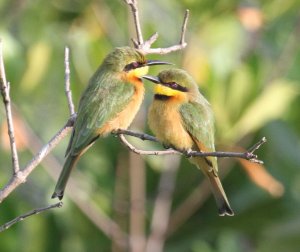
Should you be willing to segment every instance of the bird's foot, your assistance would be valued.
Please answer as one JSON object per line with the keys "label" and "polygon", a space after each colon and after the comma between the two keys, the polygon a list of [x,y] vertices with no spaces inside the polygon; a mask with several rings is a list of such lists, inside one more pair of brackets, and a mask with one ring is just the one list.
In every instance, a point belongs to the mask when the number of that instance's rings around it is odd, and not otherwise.
{"label": "bird's foot", "polygon": [[192,157],[191,153],[193,152],[192,149],[186,149],[188,150],[184,150],[182,151],[186,158],[191,158]]}
{"label": "bird's foot", "polygon": [[171,145],[169,144],[162,143],[162,145],[165,149],[169,149],[173,148],[173,149],[175,148]]}

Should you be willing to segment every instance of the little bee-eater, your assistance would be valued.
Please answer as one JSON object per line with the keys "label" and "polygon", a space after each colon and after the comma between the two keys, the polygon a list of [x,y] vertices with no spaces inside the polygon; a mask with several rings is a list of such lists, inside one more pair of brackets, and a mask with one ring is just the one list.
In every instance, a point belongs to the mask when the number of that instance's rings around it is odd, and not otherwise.
{"label": "little bee-eater", "polygon": [[139,51],[129,47],[121,47],[116,49],[107,55],[103,62],[91,78],[86,89],[83,93],[80,100],[77,115],[72,134],[66,153],[66,159],[54,192],[52,198],[58,197],[59,199],[63,198],[65,188],[72,169],[80,157],[95,141],[99,137],[103,137],[110,133],[119,129],[127,129],[133,120],[142,102],[144,95],[144,88],[141,77],[148,73],[148,66],[154,65],[169,64],[166,62],[151,60],[146,60],[143,54]]}
{"label": "little bee-eater", "polygon": [[[157,77],[151,76],[142,77],[155,83],[154,92],[154,99],[149,109],[148,120],[149,127],[161,142],[166,146],[170,146],[180,150],[187,151],[192,150],[206,152],[210,152],[215,151],[214,140],[214,122],[213,113],[209,103],[199,91],[196,83],[190,75],[186,71],[179,69],[171,69],[160,72]],[[189,160],[204,172],[210,182],[215,199],[218,207],[219,215],[223,216],[226,215],[232,216],[234,213],[230,206],[224,191],[220,180],[218,176],[218,169],[216,157],[206,156],[208,157],[191,157]]]}

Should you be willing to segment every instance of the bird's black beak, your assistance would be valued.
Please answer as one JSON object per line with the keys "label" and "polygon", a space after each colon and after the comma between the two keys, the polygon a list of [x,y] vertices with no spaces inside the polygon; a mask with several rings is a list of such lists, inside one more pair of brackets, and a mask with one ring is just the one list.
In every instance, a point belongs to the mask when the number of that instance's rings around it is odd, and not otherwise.
{"label": "bird's black beak", "polygon": [[145,75],[146,76],[142,76],[142,78],[146,79],[156,84],[162,83],[161,82],[159,78],[155,76]]}
{"label": "bird's black beak", "polygon": [[146,63],[147,66],[158,65],[173,65],[173,64],[168,62],[157,60],[147,60]]}

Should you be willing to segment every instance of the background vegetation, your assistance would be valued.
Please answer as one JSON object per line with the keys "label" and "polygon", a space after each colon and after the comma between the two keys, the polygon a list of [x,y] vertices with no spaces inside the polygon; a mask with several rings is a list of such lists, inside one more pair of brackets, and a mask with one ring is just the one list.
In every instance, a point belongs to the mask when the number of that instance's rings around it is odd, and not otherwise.
{"label": "background vegetation", "polygon": [[[201,173],[186,160],[178,157],[140,157],[131,153],[113,136],[99,141],[81,160],[73,174],[74,179],[68,188],[63,208],[49,211],[20,223],[0,234],[0,251],[120,251],[118,236],[108,237],[103,229],[104,216],[108,216],[118,224],[125,233],[131,235],[131,244],[135,251],[145,243],[145,236],[159,233],[159,223],[152,223],[153,210],[159,214],[158,219],[162,223],[167,220],[169,203],[171,212],[164,251],[191,251],[195,252],[226,251],[299,251],[300,243],[300,155],[299,70],[300,54],[299,45],[300,31],[299,0],[242,2],[238,1],[210,1],[206,0],[156,1],[141,0],[139,5],[144,36],[148,37],[157,30],[161,37],[155,45],[163,47],[177,43],[185,8],[191,9],[187,38],[188,45],[186,50],[163,56],[153,55],[149,57],[171,61],[189,71],[197,81],[202,91],[210,101],[215,112],[217,149],[222,150],[249,147],[265,135],[269,142],[258,151],[259,158],[265,161],[265,168],[247,162],[228,159],[219,160],[219,168],[223,176],[223,184],[236,215],[230,218],[218,217],[215,203]],[[131,15],[123,0],[106,1],[102,0],[72,1],[13,0],[0,2],[0,36],[3,41],[7,78],[11,83],[11,94],[15,107],[15,120],[20,161],[23,166],[39,148],[42,143],[46,143],[64,124],[68,117],[68,109],[64,92],[64,45],[71,46],[71,79],[73,95],[76,104],[89,78],[107,53],[117,46],[129,45],[133,32]],[[55,202],[50,199],[62,163],[67,142],[67,138],[54,151],[31,175],[26,183],[21,186],[0,205],[0,224],[35,208]],[[2,187],[11,175],[11,161],[6,136],[4,109],[0,105],[1,143],[0,155],[1,165],[0,183]],[[131,128],[136,130],[149,132],[145,123],[147,108],[152,99],[151,84],[145,83],[149,92],[138,116]],[[136,144],[144,149],[159,148],[159,146],[131,139]],[[159,71],[159,67],[151,69],[152,75]],[[161,205],[167,215],[156,209]],[[172,178],[176,183],[172,193]]]}

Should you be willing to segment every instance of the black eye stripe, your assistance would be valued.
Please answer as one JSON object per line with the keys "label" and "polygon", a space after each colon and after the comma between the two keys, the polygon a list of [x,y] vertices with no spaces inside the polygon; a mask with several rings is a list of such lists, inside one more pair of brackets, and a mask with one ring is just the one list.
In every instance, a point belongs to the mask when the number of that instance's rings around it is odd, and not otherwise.
{"label": "black eye stripe", "polygon": [[183,92],[187,92],[188,90],[187,88],[182,86],[175,82],[169,82],[167,83],[161,83],[164,85],[172,89],[177,90]]}
{"label": "black eye stripe", "polygon": [[137,62],[133,62],[129,64],[128,64],[124,67],[124,71],[128,72],[129,71],[140,67],[144,65],[143,63]]}

